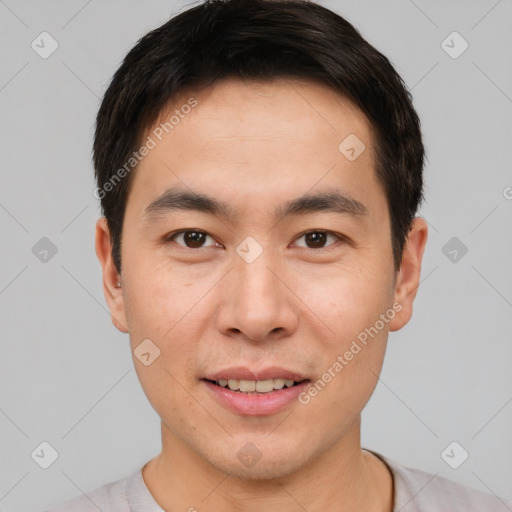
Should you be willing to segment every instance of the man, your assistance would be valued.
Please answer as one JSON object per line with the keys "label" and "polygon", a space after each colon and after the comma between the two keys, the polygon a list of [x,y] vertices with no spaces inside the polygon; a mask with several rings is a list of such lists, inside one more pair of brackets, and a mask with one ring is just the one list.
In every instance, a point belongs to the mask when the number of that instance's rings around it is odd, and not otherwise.
{"label": "man", "polygon": [[345,19],[314,3],[302,1],[212,0],[185,11],[140,40],[117,71],[99,109],[93,158],[104,217],[96,225],[96,249],[103,271],[104,293],[116,327],[130,336],[135,368],[145,393],[162,421],[162,453],[128,476],[57,507],[54,511],[196,511],[331,510],[380,512],[508,510],[501,500],[399,464],[360,447],[360,416],[376,385],[383,361],[388,333],[404,326],[411,318],[427,236],[426,222],[415,215],[422,198],[423,149],[419,121],[403,83],[386,58],[365,41]]}

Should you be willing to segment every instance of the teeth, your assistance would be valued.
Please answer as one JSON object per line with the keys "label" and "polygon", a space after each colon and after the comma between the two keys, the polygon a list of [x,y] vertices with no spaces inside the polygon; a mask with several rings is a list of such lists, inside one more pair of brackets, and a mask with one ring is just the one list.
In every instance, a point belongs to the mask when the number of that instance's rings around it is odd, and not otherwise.
{"label": "teeth", "polygon": [[291,387],[294,385],[295,381],[288,379],[276,378],[274,379],[270,379],[258,381],[231,379],[221,379],[216,383],[222,387],[226,387],[234,391],[238,391],[246,393],[267,393],[272,391]]}
{"label": "teeth", "polygon": [[282,389],[284,386],[285,380],[280,378],[273,379],[274,381],[274,389]]}
{"label": "teeth", "polygon": [[255,384],[255,390],[258,392],[263,393],[272,391],[274,388],[274,383],[273,378],[269,380],[257,381]]}
{"label": "teeth", "polygon": [[239,385],[239,390],[242,392],[251,392],[255,391],[256,385],[256,381],[240,380]]}
{"label": "teeth", "polygon": [[232,390],[239,390],[239,380],[235,379],[229,379],[227,382],[228,387]]}

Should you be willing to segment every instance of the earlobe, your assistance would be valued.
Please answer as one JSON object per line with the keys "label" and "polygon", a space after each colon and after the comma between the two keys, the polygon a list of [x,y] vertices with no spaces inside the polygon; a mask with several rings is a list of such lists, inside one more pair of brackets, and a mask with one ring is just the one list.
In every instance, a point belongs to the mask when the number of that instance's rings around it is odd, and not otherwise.
{"label": "earlobe", "polygon": [[401,310],[390,323],[390,331],[396,331],[403,327],[411,318],[413,309],[413,302],[415,298],[420,281],[421,265],[428,234],[428,228],[425,220],[420,217],[416,217],[413,221],[405,244],[400,268],[397,274],[395,289],[395,302],[401,305]]}
{"label": "earlobe", "polygon": [[127,333],[128,331],[125,312],[123,292],[121,284],[121,278],[115,266],[112,256],[112,247],[109,228],[105,217],[101,217],[96,223],[95,240],[95,245],[96,253],[102,269],[104,295],[111,314],[112,321],[115,327],[122,332]]}

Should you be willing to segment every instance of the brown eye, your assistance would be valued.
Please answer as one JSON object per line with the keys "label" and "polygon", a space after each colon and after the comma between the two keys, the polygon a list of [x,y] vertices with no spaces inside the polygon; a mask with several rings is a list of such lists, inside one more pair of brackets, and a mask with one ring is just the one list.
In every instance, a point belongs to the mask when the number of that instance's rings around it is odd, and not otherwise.
{"label": "brown eye", "polygon": [[211,238],[207,233],[199,231],[190,230],[186,231],[181,231],[174,234],[167,239],[170,241],[176,241],[180,238],[182,238],[182,242],[177,242],[178,244],[186,246],[184,247],[195,249],[203,247],[205,242],[207,238]]}
{"label": "brown eye", "polygon": [[[329,237],[339,240],[342,238],[330,232],[324,231],[311,231],[304,234],[299,238],[304,238],[306,241],[306,247],[313,249],[319,249],[326,247],[326,242]],[[331,242],[328,246],[333,244]]]}

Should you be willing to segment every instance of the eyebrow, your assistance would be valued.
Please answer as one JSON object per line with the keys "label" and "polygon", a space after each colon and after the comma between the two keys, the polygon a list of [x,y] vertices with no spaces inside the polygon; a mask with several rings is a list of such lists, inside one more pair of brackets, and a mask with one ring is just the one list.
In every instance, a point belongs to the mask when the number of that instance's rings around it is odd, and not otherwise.
{"label": "eyebrow", "polygon": [[[368,210],[361,202],[337,190],[330,190],[315,194],[307,194],[289,201],[277,207],[274,212],[275,220],[281,220],[287,217],[304,215],[321,212],[328,212],[359,217],[367,214]],[[203,194],[175,189],[169,189],[153,201],[146,207],[143,216],[149,219],[154,219],[164,216],[172,211],[187,210],[200,212],[228,219],[236,217],[234,211],[230,205],[207,195]]]}

